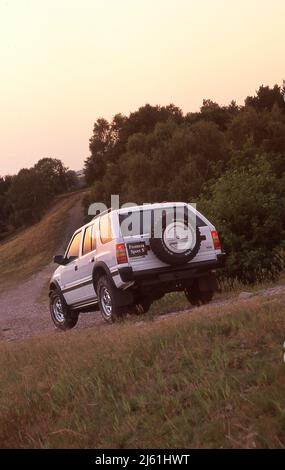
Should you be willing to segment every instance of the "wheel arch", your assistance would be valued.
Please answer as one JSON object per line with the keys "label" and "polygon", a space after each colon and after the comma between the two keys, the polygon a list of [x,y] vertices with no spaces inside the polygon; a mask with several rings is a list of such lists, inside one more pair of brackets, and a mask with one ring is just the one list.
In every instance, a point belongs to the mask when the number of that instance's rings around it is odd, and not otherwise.
{"label": "wheel arch", "polygon": [[99,278],[103,276],[107,276],[108,278],[115,287],[115,285],[112,276],[108,267],[103,261],[100,261],[96,263],[93,269],[92,276],[94,289],[97,295],[97,285]]}
{"label": "wheel arch", "polygon": [[125,291],[117,288],[115,284],[111,273],[107,265],[103,262],[97,262],[94,267],[93,272],[93,283],[96,294],[98,296],[97,288],[97,284],[100,277],[105,276],[107,276],[108,279],[114,289],[117,301],[121,306],[127,305],[132,303],[133,301],[133,294],[128,290]]}
{"label": "wheel arch", "polygon": [[61,291],[60,287],[57,281],[56,280],[52,280],[50,283],[49,288],[49,295],[50,297],[51,293],[57,289],[59,289]]}

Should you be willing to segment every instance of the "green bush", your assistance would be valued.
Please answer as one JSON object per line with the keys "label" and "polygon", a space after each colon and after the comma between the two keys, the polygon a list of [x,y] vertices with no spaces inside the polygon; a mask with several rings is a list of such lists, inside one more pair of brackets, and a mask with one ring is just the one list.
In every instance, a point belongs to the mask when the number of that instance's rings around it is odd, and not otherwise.
{"label": "green bush", "polygon": [[249,284],[260,281],[276,279],[283,266],[283,261],[281,253],[281,245],[284,238],[284,219],[285,200],[283,188],[284,178],[279,179],[271,172],[269,163],[263,158],[259,158],[250,166],[231,169],[227,171],[204,191],[199,207],[212,221],[220,232],[224,248],[228,255],[226,266],[222,274],[229,282],[236,280]]}

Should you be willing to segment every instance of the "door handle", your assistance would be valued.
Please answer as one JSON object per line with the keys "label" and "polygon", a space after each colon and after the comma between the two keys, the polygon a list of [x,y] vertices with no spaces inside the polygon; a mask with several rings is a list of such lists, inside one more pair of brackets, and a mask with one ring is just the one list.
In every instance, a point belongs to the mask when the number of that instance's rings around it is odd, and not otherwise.
{"label": "door handle", "polygon": [[92,263],[96,260],[95,259],[94,257],[90,259],[90,263]]}
{"label": "door handle", "polygon": [[75,272],[76,271],[78,270],[78,266],[76,265],[74,268]]}

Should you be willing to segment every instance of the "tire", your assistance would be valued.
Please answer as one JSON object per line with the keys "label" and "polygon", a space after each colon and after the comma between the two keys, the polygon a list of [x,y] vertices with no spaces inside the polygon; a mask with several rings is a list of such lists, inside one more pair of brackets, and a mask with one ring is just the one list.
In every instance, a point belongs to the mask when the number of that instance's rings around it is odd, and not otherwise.
{"label": "tire", "polygon": [[101,276],[98,281],[96,291],[97,289],[98,301],[102,317],[106,322],[111,323],[123,318],[127,312],[127,309],[124,310],[119,304],[118,299],[116,293],[117,289],[108,278],[107,276]]}
{"label": "tire", "polygon": [[79,314],[70,310],[67,305],[59,289],[56,289],[50,292],[49,298],[50,312],[52,320],[56,327],[61,330],[65,331],[70,329],[74,327],[77,323]]}
{"label": "tire", "polygon": [[[150,240],[150,246],[154,253],[161,261],[174,266],[186,264],[196,256],[201,246],[201,235],[198,227],[182,219],[172,219],[166,226],[165,218],[159,219],[154,227],[154,233],[159,233],[160,226],[162,226],[161,238],[152,236]],[[178,249],[179,242],[175,241],[181,239],[176,235],[176,240],[172,237],[168,238],[167,235],[181,229],[183,230],[187,229],[187,235],[190,237],[184,239],[190,241],[183,251],[184,248]],[[196,239],[193,245],[192,240]],[[175,247],[176,242],[176,249]]]}
{"label": "tire", "polygon": [[198,283],[194,283],[190,288],[185,288],[184,291],[186,297],[190,303],[194,306],[199,306],[204,305],[208,303],[213,299],[214,291],[212,290],[208,290],[202,291],[197,284]]}

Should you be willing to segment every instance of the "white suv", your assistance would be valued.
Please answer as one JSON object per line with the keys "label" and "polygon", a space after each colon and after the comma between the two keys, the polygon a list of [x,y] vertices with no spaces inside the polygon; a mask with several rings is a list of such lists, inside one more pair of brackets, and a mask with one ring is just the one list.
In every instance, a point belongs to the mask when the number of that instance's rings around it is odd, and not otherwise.
{"label": "white suv", "polygon": [[100,310],[104,319],[109,322],[128,313],[142,313],[147,311],[153,302],[169,292],[184,291],[189,301],[195,305],[210,301],[216,288],[215,269],[223,265],[225,255],[222,251],[218,234],[214,226],[200,213],[187,203],[157,203],[111,210],[97,216],[90,222],[76,231],[73,235],[64,255],[54,256],[54,262],[60,265],[51,277],[49,295],[51,316],[56,326],[61,329],[68,329],[75,326],[80,312]]}

